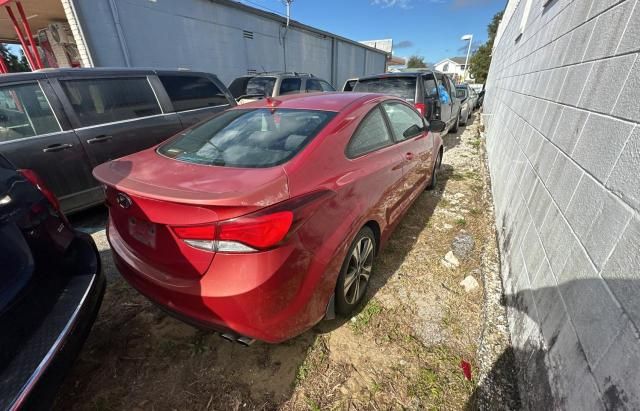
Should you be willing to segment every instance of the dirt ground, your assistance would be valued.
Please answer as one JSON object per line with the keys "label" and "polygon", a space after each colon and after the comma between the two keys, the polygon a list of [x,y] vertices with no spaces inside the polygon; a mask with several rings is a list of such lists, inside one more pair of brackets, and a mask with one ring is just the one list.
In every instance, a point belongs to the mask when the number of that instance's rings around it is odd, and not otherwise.
{"label": "dirt ground", "polygon": [[[56,409],[107,410],[231,410],[250,409],[267,410],[374,409],[439,409],[450,410],[474,408],[473,399],[477,383],[478,351],[483,326],[482,243],[494,239],[493,217],[483,195],[484,183],[480,154],[479,114],[475,114],[475,121],[457,133],[445,136],[445,155],[437,189],[423,193],[412,207],[377,260],[367,298],[358,314],[352,318],[320,323],[311,331],[280,345],[257,343],[248,348],[226,341],[217,335],[200,331],[167,316],[132,289],[120,278],[112,264],[101,224],[105,216],[80,216],[83,225],[91,231],[101,250],[109,282],[101,312],[90,336],[56,403]],[[459,266],[446,267],[442,258],[451,250],[453,238],[467,233],[474,239],[474,246],[466,259],[460,259]],[[480,286],[467,293],[459,284],[467,276],[473,276]],[[471,364],[473,380],[466,380],[460,366],[461,360]]]}

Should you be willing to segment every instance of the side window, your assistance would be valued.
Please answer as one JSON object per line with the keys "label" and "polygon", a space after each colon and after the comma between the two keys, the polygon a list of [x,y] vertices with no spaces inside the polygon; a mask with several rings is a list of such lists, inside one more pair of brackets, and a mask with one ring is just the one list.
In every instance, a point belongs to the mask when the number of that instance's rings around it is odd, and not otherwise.
{"label": "side window", "polygon": [[441,103],[445,104],[449,104],[451,101],[451,92],[449,84],[446,77],[441,74],[435,74],[438,81],[438,88],[439,96]]}
{"label": "side window", "polygon": [[161,110],[151,87],[145,76],[135,78],[107,78],[64,80],[60,81],[63,89],[77,115],[82,127],[119,121],[153,115],[160,114]]}
{"label": "side window", "polygon": [[429,77],[424,77],[423,80],[423,84],[425,92],[425,95],[430,98],[436,98],[438,97],[437,88],[436,82],[434,77],[431,75],[427,76]]}
{"label": "side window", "polygon": [[344,85],[342,91],[347,92],[352,91],[354,88],[358,80],[347,80]]}
{"label": "side window", "polygon": [[423,132],[424,124],[421,116],[412,109],[401,103],[384,103],[383,107],[389,119],[390,125],[396,139],[400,141],[412,138],[418,136]]}
{"label": "side window", "polygon": [[455,85],[450,77],[446,76],[447,81],[449,85],[449,89],[450,91],[454,91],[456,89]]}
{"label": "side window", "polygon": [[376,150],[394,144],[390,135],[382,113],[377,106],[365,117],[352,137],[347,147],[347,157],[354,158]]}
{"label": "side window", "polygon": [[280,88],[279,95],[283,95],[300,93],[301,85],[301,78],[286,78],[282,79]]}
{"label": "side window", "polygon": [[320,80],[319,82],[323,92],[332,92],[336,90],[330,84],[325,81]]}
{"label": "side window", "polygon": [[30,83],[0,87],[0,142],[13,140],[28,137],[61,131],[61,128],[39,84],[35,83]]}
{"label": "side window", "polygon": [[307,79],[306,84],[306,92],[319,92],[323,91],[320,81],[319,81],[315,79]]}
{"label": "side window", "polygon": [[226,96],[211,80],[205,77],[193,76],[165,75],[159,77],[174,107],[174,111],[182,111],[230,104]]}

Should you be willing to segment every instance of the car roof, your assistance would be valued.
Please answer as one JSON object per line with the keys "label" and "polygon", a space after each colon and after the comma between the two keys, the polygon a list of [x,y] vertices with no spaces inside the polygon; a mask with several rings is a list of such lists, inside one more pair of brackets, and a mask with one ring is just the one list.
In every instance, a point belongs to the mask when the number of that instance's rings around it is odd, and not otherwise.
{"label": "car roof", "polygon": [[318,78],[312,74],[308,73],[286,72],[266,72],[264,73],[247,74],[245,75],[239,76],[234,79],[247,78],[265,77],[282,78],[298,77],[303,78]]}
{"label": "car roof", "polygon": [[435,73],[435,71],[432,71],[427,71],[406,72],[392,73],[383,73],[374,75],[364,76],[357,79],[360,81],[365,80],[369,80],[382,78],[405,77],[415,77]]}
{"label": "car roof", "polygon": [[202,74],[215,76],[215,74],[196,71],[175,69],[139,68],[105,67],[103,68],[47,68],[29,72],[10,73],[0,76],[0,83],[30,80],[57,77],[69,77],[73,76],[84,77],[89,77],[93,75],[124,74],[145,75],[160,74],[183,74],[187,75],[192,74]]}
{"label": "car roof", "polygon": [[382,94],[350,92],[349,93],[331,92],[322,92],[320,93],[305,93],[295,94],[259,100],[254,102],[238,106],[232,109],[267,108],[274,108],[273,102],[275,101],[275,107],[279,109],[302,109],[332,111],[339,112],[355,102],[365,102],[382,98],[387,99],[397,99],[392,96],[386,96]]}

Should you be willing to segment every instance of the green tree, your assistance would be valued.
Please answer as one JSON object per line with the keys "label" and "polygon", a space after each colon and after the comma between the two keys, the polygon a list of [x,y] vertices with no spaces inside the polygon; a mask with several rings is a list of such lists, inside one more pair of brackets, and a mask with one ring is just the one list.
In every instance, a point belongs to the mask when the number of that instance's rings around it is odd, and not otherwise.
{"label": "green tree", "polygon": [[496,34],[503,15],[502,11],[494,15],[487,29],[488,35],[488,39],[486,43],[480,46],[470,59],[469,64],[469,70],[477,83],[485,83],[487,78],[491,60],[491,55]]}
{"label": "green tree", "polygon": [[30,71],[30,69],[26,57],[22,51],[20,56],[10,52],[6,45],[0,42],[0,58],[3,58],[8,67],[10,72],[15,72]]}
{"label": "green tree", "polygon": [[407,68],[427,68],[428,66],[426,62],[424,61],[424,57],[415,55],[412,55],[408,60],[407,64]]}

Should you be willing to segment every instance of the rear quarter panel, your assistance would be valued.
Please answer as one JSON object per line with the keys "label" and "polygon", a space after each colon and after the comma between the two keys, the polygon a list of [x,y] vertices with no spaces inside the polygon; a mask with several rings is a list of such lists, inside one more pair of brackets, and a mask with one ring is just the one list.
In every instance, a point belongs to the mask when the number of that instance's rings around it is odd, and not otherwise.
{"label": "rear quarter panel", "polygon": [[311,290],[316,289],[315,298],[320,298],[318,305],[326,304],[335,287],[335,283],[343,260],[349,246],[357,232],[369,221],[375,221],[380,229],[381,237],[379,247],[383,245],[389,234],[391,216],[403,193],[398,186],[402,184],[402,160],[396,144],[355,159],[348,159],[345,154],[345,148],[364,116],[385,98],[379,98],[363,104],[357,103],[341,112],[309,146],[285,167],[289,180],[289,186],[291,197],[322,189],[332,190],[337,194],[317,212],[307,224],[316,227],[305,227],[305,231],[311,230],[319,235],[313,240],[316,248],[313,259],[325,269],[310,275],[305,284]]}

